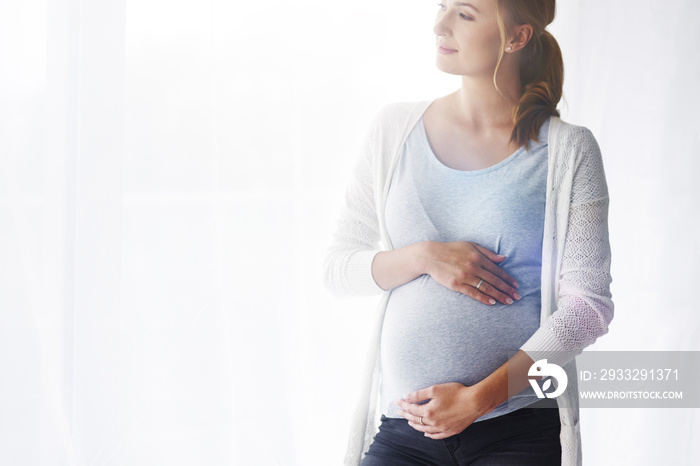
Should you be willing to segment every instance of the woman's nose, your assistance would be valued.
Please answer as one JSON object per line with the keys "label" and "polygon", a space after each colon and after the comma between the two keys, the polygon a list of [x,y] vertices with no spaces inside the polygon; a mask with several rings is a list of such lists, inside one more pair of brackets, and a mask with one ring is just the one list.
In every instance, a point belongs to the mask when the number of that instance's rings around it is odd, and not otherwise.
{"label": "woman's nose", "polygon": [[449,32],[448,21],[448,16],[447,12],[439,12],[436,18],[433,30],[437,36],[446,36]]}

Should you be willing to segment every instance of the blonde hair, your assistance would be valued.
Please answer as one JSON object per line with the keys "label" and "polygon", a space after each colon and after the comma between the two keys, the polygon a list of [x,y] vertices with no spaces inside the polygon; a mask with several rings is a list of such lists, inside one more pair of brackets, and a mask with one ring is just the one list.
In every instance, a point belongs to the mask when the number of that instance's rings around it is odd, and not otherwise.
{"label": "blonde hair", "polygon": [[529,151],[528,142],[531,138],[538,142],[539,129],[550,115],[560,116],[557,106],[562,96],[564,73],[562,53],[556,39],[544,28],[554,20],[556,0],[497,0],[497,13],[502,45],[494,74],[494,84],[499,92],[496,82],[496,76],[503,57],[507,39],[506,29],[515,25],[530,24],[533,29],[532,37],[523,49],[520,64],[520,78],[522,86],[522,96],[514,107],[512,117],[515,125],[510,138],[519,145],[525,145]]}

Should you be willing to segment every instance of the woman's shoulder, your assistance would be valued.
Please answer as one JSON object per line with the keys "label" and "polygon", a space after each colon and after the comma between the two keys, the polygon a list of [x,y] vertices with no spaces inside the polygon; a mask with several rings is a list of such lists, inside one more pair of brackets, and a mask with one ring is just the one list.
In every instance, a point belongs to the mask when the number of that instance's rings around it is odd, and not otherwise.
{"label": "woman's shoulder", "polygon": [[420,109],[424,110],[433,101],[429,100],[422,100],[418,101],[395,101],[386,103],[379,109],[378,114],[387,117],[397,117],[406,116]]}
{"label": "woman's shoulder", "polygon": [[591,130],[585,126],[572,123],[562,119],[557,116],[552,116],[550,124],[550,129],[559,144],[589,147],[590,146],[598,147],[597,141]]}
{"label": "woman's shoulder", "polygon": [[559,117],[553,116],[550,121],[549,145],[559,156],[557,161],[564,166],[577,167],[583,164],[593,167],[602,167],[602,155],[600,147],[596,138],[591,130],[585,126],[571,123],[567,121],[563,120]]}
{"label": "woman's shoulder", "polygon": [[430,103],[431,101],[426,100],[424,101],[396,101],[387,103],[380,107],[376,113],[373,120],[373,126],[385,129],[399,129],[405,127],[406,124],[413,119],[417,120]]}
{"label": "woman's shoulder", "polygon": [[553,117],[550,126],[550,132],[552,126],[556,126],[558,135],[554,135],[556,147],[555,151],[559,154],[555,166],[565,170],[570,169],[574,172],[574,181],[572,189],[572,203],[580,203],[587,202],[591,199],[599,200],[607,197],[607,184],[605,176],[602,153],[599,145],[592,131],[585,126],[573,124],[562,120],[558,117]]}
{"label": "woman's shoulder", "polygon": [[381,106],[370,121],[366,135],[366,142],[370,150],[369,152],[381,157],[388,157],[395,152],[394,149],[400,146],[405,137],[406,131],[416,123],[430,102],[426,101],[402,101],[388,103]]}

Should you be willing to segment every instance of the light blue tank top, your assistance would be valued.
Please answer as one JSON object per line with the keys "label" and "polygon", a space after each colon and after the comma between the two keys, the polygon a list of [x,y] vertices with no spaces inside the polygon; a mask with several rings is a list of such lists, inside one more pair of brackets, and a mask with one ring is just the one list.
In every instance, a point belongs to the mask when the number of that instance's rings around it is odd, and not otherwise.
{"label": "light blue tank top", "polygon": [[[426,240],[445,242],[471,241],[507,257],[501,267],[518,282],[521,299],[510,305],[497,304],[489,306],[439,284],[426,274],[392,290],[389,299],[382,331],[381,350],[381,411],[388,417],[400,417],[395,401],[408,393],[440,383],[455,382],[472,385],[482,380],[508,360],[509,352],[516,352],[540,326],[541,263],[547,171],[547,140],[549,118],[539,130],[539,143],[530,140],[530,151],[522,147],[498,164],[481,170],[463,171],[450,168],[438,160],[430,148],[421,118],[408,137],[393,175],[386,204],[386,222],[388,235],[394,247],[399,248]],[[483,420],[511,412],[535,401],[531,387],[477,420]]]}

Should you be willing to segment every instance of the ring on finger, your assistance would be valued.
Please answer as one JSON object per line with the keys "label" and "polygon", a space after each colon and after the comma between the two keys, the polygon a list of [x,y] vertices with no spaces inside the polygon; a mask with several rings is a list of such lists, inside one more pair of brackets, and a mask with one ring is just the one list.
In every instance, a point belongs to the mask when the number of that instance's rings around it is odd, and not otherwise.
{"label": "ring on finger", "polygon": [[482,279],[481,278],[478,284],[477,283],[476,289],[479,290],[481,285],[483,284],[484,280]]}
{"label": "ring on finger", "polygon": [[424,421],[423,423],[423,418],[421,415],[420,420],[421,425],[425,426]]}

